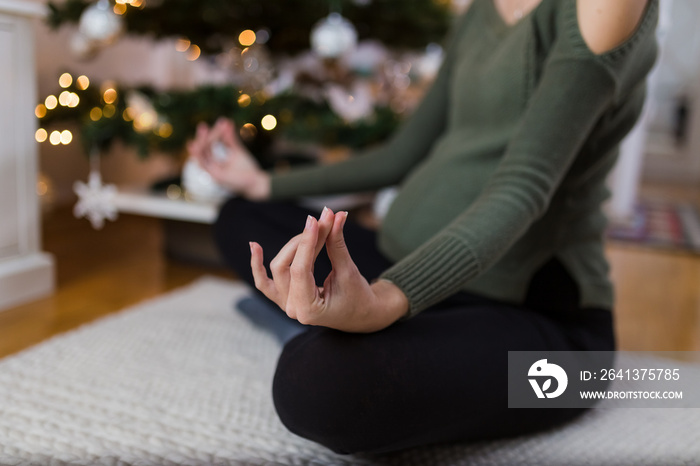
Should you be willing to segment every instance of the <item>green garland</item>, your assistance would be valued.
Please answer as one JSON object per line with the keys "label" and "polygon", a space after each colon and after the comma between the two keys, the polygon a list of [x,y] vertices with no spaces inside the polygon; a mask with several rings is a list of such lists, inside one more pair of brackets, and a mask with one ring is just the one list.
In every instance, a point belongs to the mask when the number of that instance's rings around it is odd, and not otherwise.
{"label": "green garland", "polygon": [[[265,100],[260,96],[253,96],[249,105],[243,107],[238,102],[242,92],[232,86],[206,86],[186,91],[157,92],[147,86],[131,89],[117,88],[117,98],[108,116],[104,116],[106,105],[98,86],[92,85],[86,90],[79,90],[74,83],[66,91],[77,93],[81,102],[77,107],[58,106],[40,119],[41,126],[46,128],[70,121],[78,123],[81,129],[81,139],[87,153],[93,145],[105,150],[117,139],[136,148],[142,157],[147,157],[150,152],[156,151],[180,155],[188,139],[192,138],[199,122],[214,123],[220,116],[231,118],[239,128],[248,122],[256,126],[256,135],[245,143],[266,167],[274,163],[275,154],[271,154],[271,142],[276,138],[300,142],[309,142],[325,146],[339,145],[354,148],[361,148],[381,141],[394,131],[400,119],[387,107],[377,107],[372,117],[349,125],[335,114],[329,106],[298,95],[287,93]],[[147,131],[137,131],[127,112],[126,94],[131,91],[137,91],[149,98],[155,110],[171,127],[166,133],[159,132],[157,127]],[[267,114],[275,116],[278,125],[270,131],[263,130],[259,122]],[[104,115],[99,118],[91,117],[91,111],[96,108]]]}
{"label": "green garland", "polygon": [[[238,34],[245,29],[267,29],[271,35],[267,44],[273,53],[294,54],[309,48],[309,34],[315,23],[327,15],[332,7],[340,7],[341,13],[355,25],[360,39],[375,39],[393,48],[415,49],[423,47],[429,43],[441,41],[447,30],[450,19],[450,11],[444,6],[448,3],[434,0],[369,0],[366,5],[352,0],[145,0],[141,8],[129,7],[124,17],[128,33],[156,38],[186,37],[208,54],[215,54],[227,50],[237,43]],[[77,23],[84,9],[95,2],[93,0],[67,0],[63,2],[47,2],[50,9],[48,23],[55,28],[67,23]]]}

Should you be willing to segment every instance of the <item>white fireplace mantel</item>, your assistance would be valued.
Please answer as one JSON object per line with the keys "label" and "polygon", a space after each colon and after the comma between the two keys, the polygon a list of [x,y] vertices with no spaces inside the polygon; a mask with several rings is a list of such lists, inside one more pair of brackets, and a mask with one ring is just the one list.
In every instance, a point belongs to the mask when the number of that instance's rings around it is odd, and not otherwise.
{"label": "white fireplace mantel", "polygon": [[37,145],[34,139],[36,124],[34,109],[36,102],[36,83],[34,37],[32,23],[35,17],[45,14],[43,4],[31,1],[0,0],[0,100],[0,310],[49,294],[54,288],[54,262],[52,256],[41,251],[39,206],[36,187],[38,169],[37,154]]}

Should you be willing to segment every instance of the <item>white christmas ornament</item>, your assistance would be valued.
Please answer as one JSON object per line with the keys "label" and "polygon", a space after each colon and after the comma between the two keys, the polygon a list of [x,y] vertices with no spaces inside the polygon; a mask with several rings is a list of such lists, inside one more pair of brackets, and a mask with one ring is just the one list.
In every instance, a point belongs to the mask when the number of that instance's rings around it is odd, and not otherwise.
{"label": "white christmas ornament", "polygon": [[311,41],[312,49],[319,55],[325,58],[335,58],[352,49],[357,43],[357,33],[353,25],[346,19],[337,13],[331,13],[328,17],[324,18],[315,25],[311,33]]}
{"label": "white christmas ornament", "polygon": [[114,185],[103,185],[99,171],[92,170],[89,175],[89,179],[87,184],[81,181],[76,181],[73,188],[79,199],[74,208],[74,214],[76,218],[87,217],[94,229],[101,229],[104,225],[106,219],[113,221],[118,217],[115,202],[115,197],[117,190]]}
{"label": "white christmas ornament", "polygon": [[109,0],[99,0],[97,3],[90,6],[84,10],[79,20],[78,29],[79,33],[89,42],[95,42],[99,45],[105,45],[117,38],[123,29],[123,21],[121,17],[115,13],[111,7]]}

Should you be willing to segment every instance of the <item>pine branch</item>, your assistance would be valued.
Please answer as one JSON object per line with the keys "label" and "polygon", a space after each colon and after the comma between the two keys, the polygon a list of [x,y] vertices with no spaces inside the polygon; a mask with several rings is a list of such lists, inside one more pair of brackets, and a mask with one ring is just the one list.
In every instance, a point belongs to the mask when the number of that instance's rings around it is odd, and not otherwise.
{"label": "pine branch", "polygon": [[[238,34],[245,29],[266,29],[271,33],[268,45],[274,54],[294,54],[309,48],[309,33],[315,24],[329,13],[329,2],[325,0],[218,0],[145,0],[145,6],[141,8],[128,7],[125,19],[128,34],[153,37],[154,39],[186,37],[208,54],[215,54],[227,50],[237,43]],[[373,0],[366,6],[361,6],[350,0],[340,0],[342,14],[356,26],[360,39],[376,39],[390,47],[405,49],[421,48],[431,42],[440,42],[447,30],[450,14],[448,10],[433,0]],[[56,29],[64,24],[77,23],[83,10],[93,3],[88,0],[67,0],[61,3],[48,2],[50,12],[47,22]]]}

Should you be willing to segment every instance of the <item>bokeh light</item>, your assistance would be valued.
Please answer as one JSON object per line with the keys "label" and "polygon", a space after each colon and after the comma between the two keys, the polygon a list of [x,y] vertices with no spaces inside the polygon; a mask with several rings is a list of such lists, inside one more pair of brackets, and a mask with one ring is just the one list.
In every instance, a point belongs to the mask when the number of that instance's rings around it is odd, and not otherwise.
{"label": "bokeh light", "polygon": [[68,106],[69,103],[71,98],[70,94],[72,94],[68,91],[64,91],[60,93],[58,100],[60,105],[63,106]]}
{"label": "bokeh light", "polygon": [[250,46],[254,44],[256,40],[256,33],[249,29],[242,31],[239,35],[239,41],[242,46],[246,47]]}
{"label": "bokeh light", "polygon": [[61,132],[57,131],[53,131],[50,135],[49,140],[52,145],[59,145],[61,142]]}
{"label": "bokeh light", "polygon": [[73,108],[77,107],[78,106],[80,102],[80,98],[79,97],[76,93],[72,92],[71,92],[69,96],[68,107]]}
{"label": "bokeh light", "polygon": [[254,138],[257,134],[257,128],[251,123],[246,123],[241,127],[240,131],[240,135],[242,139],[248,141]]}
{"label": "bokeh light", "polygon": [[61,75],[59,79],[59,85],[63,88],[68,88],[73,82],[73,78],[71,74],[66,72]]}
{"label": "bokeh light", "polygon": [[47,109],[51,110],[56,108],[58,104],[58,100],[55,95],[50,95],[46,98],[44,103]]}
{"label": "bokeh light", "polygon": [[161,125],[160,125],[158,129],[158,135],[163,138],[167,138],[171,136],[173,132],[173,128],[171,124],[169,123],[165,123]]}
{"label": "bokeh light", "polygon": [[116,112],[116,108],[114,105],[108,104],[102,110],[104,117],[108,118],[112,118],[115,114]]}
{"label": "bokeh light", "polygon": [[81,90],[85,90],[89,87],[90,83],[90,81],[88,77],[84,75],[79,76],[76,81],[79,89]]}
{"label": "bokeh light", "polygon": [[265,29],[261,29],[256,32],[256,42],[260,44],[265,44],[269,40],[270,36],[269,32]]}
{"label": "bokeh light", "polygon": [[189,48],[187,54],[187,60],[192,61],[194,61],[198,59],[201,54],[201,50],[199,46],[192,44]]}
{"label": "bokeh light", "polygon": [[38,104],[35,109],[35,116],[38,118],[43,118],[45,117],[47,113],[47,109],[45,105],[43,104]]}
{"label": "bokeh light", "polygon": [[46,130],[42,128],[40,128],[36,130],[35,134],[35,138],[37,142],[42,143],[46,141],[48,137],[48,134]]}
{"label": "bokeh light", "polygon": [[181,187],[175,184],[172,184],[167,187],[166,191],[166,195],[169,199],[174,200],[179,199],[182,195],[182,191]]}
{"label": "bokeh light", "polygon": [[104,91],[103,96],[103,100],[108,104],[112,104],[116,101],[117,97],[117,91],[113,88],[109,88]]}
{"label": "bokeh light", "polygon": [[276,127],[277,123],[277,122],[276,118],[272,115],[268,114],[263,117],[261,121],[261,125],[264,129],[269,131],[274,129]]}
{"label": "bokeh light", "polygon": [[41,181],[37,181],[36,190],[37,195],[42,196],[46,195],[47,194],[49,189],[48,185],[45,181],[39,180]]}
{"label": "bokeh light", "polygon": [[71,144],[73,137],[72,133],[69,130],[65,130],[60,133],[60,142],[65,145]]}
{"label": "bokeh light", "polygon": [[181,38],[176,41],[175,47],[176,51],[180,52],[184,52],[188,50],[191,44],[190,40],[189,40],[185,38]]}
{"label": "bokeh light", "polygon": [[101,119],[103,115],[103,113],[102,109],[98,107],[95,107],[91,109],[90,114],[90,119],[93,121],[97,121]]}
{"label": "bokeh light", "polygon": [[238,99],[238,103],[240,107],[245,107],[249,106],[251,102],[251,97],[247,94],[241,94]]}

